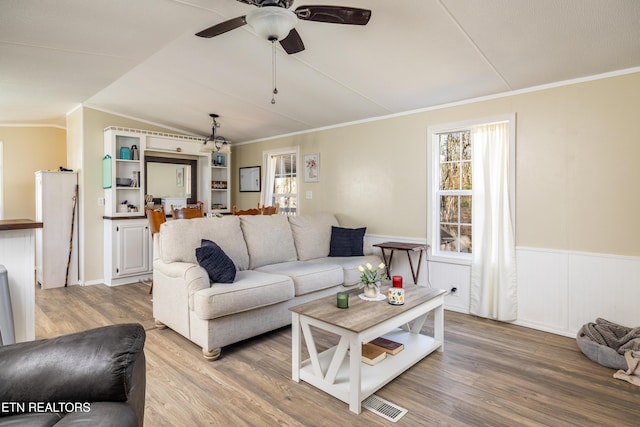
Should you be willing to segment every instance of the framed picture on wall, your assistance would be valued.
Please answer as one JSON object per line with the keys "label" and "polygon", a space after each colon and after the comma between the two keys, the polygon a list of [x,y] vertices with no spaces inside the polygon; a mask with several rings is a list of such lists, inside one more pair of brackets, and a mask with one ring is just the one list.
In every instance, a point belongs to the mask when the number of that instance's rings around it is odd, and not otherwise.
{"label": "framed picture on wall", "polygon": [[239,183],[239,192],[260,192],[261,188],[261,170],[260,166],[255,166],[253,167],[243,167],[239,168],[239,172],[240,178]]}
{"label": "framed picture on wall", "polygon": [[319,176],[320,166],[319,153],[313,153],[309,154],[304,154],[304,182],[319,182]]}
{"label": "framed picture on wall", "polygon": [[176,168],[176,187],[183,187],[184,185],[184,167],[178,167],[180,168]]}

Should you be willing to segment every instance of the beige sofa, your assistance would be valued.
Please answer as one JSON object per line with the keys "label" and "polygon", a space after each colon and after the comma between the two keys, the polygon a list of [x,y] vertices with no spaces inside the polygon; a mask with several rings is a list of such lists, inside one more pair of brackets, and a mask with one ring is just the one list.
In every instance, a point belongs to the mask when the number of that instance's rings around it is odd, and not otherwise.
{"label": "beige sofa", "polygon": [[[344,257],[329,257],[332,226],[340,226],[333,214],[318,213],[291,217],[279,215],[233,216],[170,221],[164,224],[154,238],[153,287],[153,313],[158,326],[167,326],[202,347],[204,356],[215,360],[224,346],[291,324],[289,307],[330,295],[359,283],[358,266],[368,262],[376,266],[382,260],[374,254]],[[216,243],[233,262],[237,271],[234,283],[211,283],[206,270],[198,264],[195,253],[202,239],[207,239]]]}

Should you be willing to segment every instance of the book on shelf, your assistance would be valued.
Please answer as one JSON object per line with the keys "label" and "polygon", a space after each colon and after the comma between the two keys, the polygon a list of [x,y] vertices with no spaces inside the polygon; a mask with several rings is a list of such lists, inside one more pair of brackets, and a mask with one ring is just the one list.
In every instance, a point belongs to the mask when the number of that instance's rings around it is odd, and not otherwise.
{"label": "book on shelf", "polygon": [[389,354],[394,355],[398,353],[404,349],[404,345],[401,343],[382,337],[379,337],[367,343],[382,350]]}
{"label": "book on shelf", "polygon": [[378,347],[368,344],[362,344],[361,361],[369,365],[374,365],[385,359],[387,355],[386,351],[383,350]]}

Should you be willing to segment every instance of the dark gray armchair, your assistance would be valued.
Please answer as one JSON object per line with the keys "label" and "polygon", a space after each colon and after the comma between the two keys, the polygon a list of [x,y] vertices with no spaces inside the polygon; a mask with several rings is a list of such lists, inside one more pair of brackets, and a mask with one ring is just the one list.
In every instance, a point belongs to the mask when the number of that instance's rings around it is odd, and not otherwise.
{"label": "dark gray armchair", "polygon": [[0,347],[0,426],[143,426],[144,416],[146,377],[144,349],[145,331],[141,324],[120,324],[85,331],[54,338],[22,343]]}

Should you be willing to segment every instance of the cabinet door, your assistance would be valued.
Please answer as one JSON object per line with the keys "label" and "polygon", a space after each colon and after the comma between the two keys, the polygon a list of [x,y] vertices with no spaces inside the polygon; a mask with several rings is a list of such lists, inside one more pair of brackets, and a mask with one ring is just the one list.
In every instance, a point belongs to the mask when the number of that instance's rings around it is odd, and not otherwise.
{"label": "cabinet door", "polygon": [[116,276],[122,276],[145,273],[149,271],[149,234],[148,225],[138,223],[131,224],[125,223],[118,225],[116,229],[117,239],[117,261]]}

